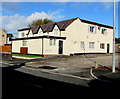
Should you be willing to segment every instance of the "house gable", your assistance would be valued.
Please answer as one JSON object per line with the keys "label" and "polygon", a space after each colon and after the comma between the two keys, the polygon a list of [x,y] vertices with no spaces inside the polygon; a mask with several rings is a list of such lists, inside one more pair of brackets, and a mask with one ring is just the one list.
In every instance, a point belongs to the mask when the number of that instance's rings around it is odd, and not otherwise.
{"label": "house gable", "polygon": [[40,27],[38,31],[37,35],[42,36],[43,35],[43,31],[41,27]]}
{"label": "house gable", "polygon": [[73,22],[78,18],[73,18],[75,19],[71,19],[62,21],[56,22],[56,23],[61,31],[65,31],[66,28]]}
{"label": "house gable", "polygon": [[18,30],[18,37],[20,38],[27,37],[27,35],[30,31],[30,29],[20,29],[22,30]]}
{"label": "house gable", "polygon": [[55,25],[54,23],[54,26],[51,32],[49,32],[49,35],[52,36],[61,36],[60,32],[61,34],[61,31],[56,23]]}

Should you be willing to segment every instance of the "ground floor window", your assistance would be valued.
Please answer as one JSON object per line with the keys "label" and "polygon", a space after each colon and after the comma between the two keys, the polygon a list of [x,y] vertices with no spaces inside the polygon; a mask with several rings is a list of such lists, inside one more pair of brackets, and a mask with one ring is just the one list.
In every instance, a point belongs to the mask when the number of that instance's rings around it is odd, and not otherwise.
{"label": "ground floor window", "polygon": [[105,49],[105,44],[104,43],[100,43],[100,49]]}
{"label": "ground floor window", "polygon": [[85,47],[85,45],[83,41],[79,43],[81,44],[80,45],[81,49],[84,49]]}
{"label": "ground floor window", "polygon": [[56,45],[56,39],[50,39],[50,44],[49,42],[50,46]]}
{"label": "ground floor window", "polygon": [[95,42],[89,42],[89,47],[90,49],[94,49],[95,47]]}

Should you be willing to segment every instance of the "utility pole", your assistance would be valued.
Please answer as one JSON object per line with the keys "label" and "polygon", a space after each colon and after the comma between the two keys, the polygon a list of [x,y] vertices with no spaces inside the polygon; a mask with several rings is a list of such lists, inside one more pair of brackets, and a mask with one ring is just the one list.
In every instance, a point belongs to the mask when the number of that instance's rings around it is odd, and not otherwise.
{"label": "utility pole", "polygon": [[112,72],[115,73],[115,36],[116,24],[116,0],[114,0],[113,5],[114,6],[113,9],[113,14],[114,12],[113,17],[113,50],[112,63]]}

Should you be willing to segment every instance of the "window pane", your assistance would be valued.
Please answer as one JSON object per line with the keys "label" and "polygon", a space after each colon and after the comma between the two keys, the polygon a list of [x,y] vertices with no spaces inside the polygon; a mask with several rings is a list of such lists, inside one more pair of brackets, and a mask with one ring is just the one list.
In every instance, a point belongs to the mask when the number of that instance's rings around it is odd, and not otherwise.
{"label": "window pane", "polygon": [[81,42],[81,48],[84,49],[85,47],[84,42]]}
{"label": "window pane", "polygon": [[42,31],[39,31],[39,35],[43,34],[42,33]]}
{"label": "window pane", "polygon": [[52,39],[50,39],[50,45],[52,45]]}
{"label": "window pane", "polygon": [[56,39],[54,39],[54,45],[56,45]]}
{"label": "window pane", "polygon": [[100,49],[104,49],[105,48],[105,44],[104,43],[100,43]]}
{"label": "window pane", "polygon": [[54,29],[54,34],[57,35],[58,35],[58,29]]}
{"label": "window pane", "polygon": [[89,42],[89,48],[94,49],[95,42]]}
{"label": "window pane", "polygon": [[23,41],[22,46],[27,46],[27,41]]}
{"label": "window pane", "polygon": [[56,39],[50,39],[49,43],[51,47],[51,45],[56,45]]}
{"label": "window pane", "polygon": [[106,29],[102,29],[102,34],[106,34],[107,29],[106,31]]}
{"label": "window pane", "polygon": [[95,26],[89,26],[89,31],[95,33]]}
{"label": "window pane", "polygon": [[24,33],[21,33],[21,37],[24,37]]}

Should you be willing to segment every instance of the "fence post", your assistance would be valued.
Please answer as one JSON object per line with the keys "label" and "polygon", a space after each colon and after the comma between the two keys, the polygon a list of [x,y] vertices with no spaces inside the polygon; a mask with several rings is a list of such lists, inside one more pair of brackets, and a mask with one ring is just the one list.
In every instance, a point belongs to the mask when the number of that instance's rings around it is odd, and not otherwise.
{"label": "fence post", "polygon": [[98,63],[96,59],[95,64],[95,68],[98,68]]}

